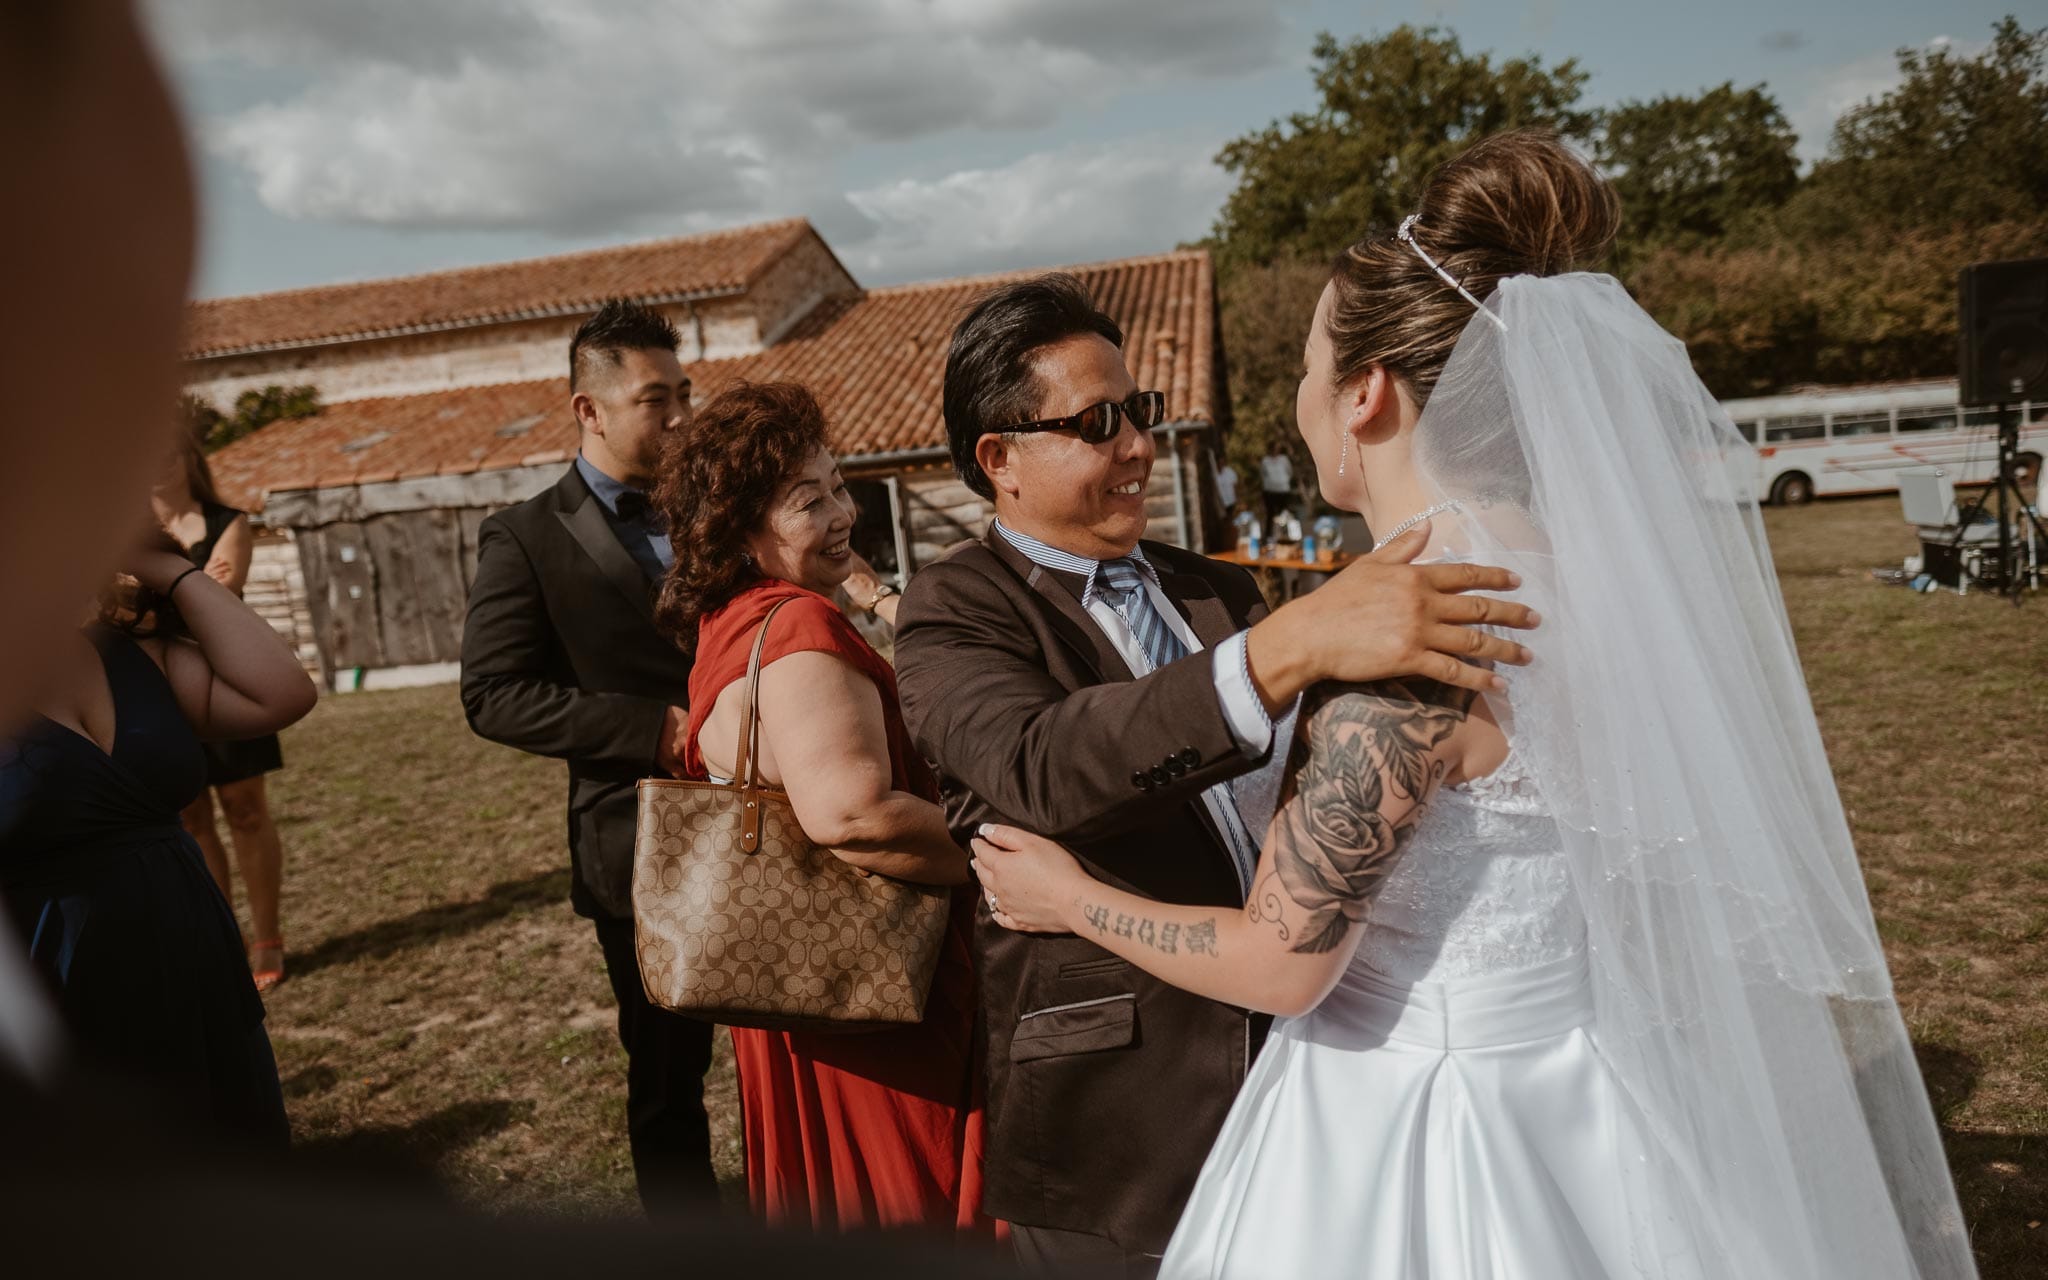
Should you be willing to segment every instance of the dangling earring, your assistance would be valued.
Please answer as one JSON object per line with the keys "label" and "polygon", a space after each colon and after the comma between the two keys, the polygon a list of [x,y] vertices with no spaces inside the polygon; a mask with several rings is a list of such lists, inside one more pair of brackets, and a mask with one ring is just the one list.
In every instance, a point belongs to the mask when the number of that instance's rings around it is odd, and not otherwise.
{"label": "dangling earring", "polygon": [[1343,442],[1340,457],[1340,463],[1337,474],[1341,476],[1345,473],[1348,462],[1348,456],[1351,443],[1351,437],[1348,431],[1342,433]]}

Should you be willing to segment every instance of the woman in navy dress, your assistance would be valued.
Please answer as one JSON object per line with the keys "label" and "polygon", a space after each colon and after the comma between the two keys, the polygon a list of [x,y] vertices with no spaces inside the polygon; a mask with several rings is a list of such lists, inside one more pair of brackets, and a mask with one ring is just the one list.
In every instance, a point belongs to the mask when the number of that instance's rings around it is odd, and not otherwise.
{"label": "woman in navy dress", "polygon": [[18,941],[46,984],[84,1062],[152,1082],[169,1104],[226,1133],[281,1146],[288,1133],[274,1060],[232,914],[178,815],[204,785],[205,761],[199,738],[272,733],[310,711],[316,693],[283,640],[223,586],[198,570],[166,539],[131,558],[133,580],[115,589],[75,646],[69,667],[46,686],[30,724],[0,750],[0,892]]}

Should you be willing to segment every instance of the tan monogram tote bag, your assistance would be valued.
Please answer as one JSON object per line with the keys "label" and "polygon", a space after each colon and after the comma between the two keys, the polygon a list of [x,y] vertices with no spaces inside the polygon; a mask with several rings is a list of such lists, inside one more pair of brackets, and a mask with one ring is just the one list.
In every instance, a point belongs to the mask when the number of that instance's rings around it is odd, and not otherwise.
{"label": "tan monogram tote bag", "polygon": [[758,680],[765,640],[779,603],[763,621],[750,655],[733,784],[647,778],[638,783],[638,818],[632,891],[640,972],[647,997],[662,1008],[729,1025],[785,1030],[842,1031],[877,1030],[921,1021],[948,918],[947,891],[863,872],[806,839],[783,791],[758,781]]}

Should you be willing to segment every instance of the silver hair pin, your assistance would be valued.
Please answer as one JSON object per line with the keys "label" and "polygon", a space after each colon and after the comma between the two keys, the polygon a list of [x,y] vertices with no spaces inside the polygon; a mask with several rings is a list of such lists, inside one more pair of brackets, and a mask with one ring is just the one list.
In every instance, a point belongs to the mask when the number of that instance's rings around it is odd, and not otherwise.
{"label": "silver hair pin", "polygon": [[1397,236],[1448,285],[1505,332],[1506,326],[1503,320],[1489,309],[1419,245],[1413,236],[1412,229],[1419,219],[1419,214],[1409,214],[1400,224]]}

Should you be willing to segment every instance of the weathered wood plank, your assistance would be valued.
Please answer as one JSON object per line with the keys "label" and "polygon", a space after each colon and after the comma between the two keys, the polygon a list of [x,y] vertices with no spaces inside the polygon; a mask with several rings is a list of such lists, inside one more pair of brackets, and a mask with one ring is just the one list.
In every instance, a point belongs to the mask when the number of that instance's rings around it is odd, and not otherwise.
{"label": "weathered wood plank", "polygon": [[462,548],[462,523],[460,513],[447,508],[410,514],[404,517],[414,549],[419,626],[431,657],[425,661],[441,662],[459,660],[461,629],[467,597],[467,579]]}
{"label": "weathered wood plank", "polygon": [[362,521],[380,515],[430,509],[505,506],[527,499],[560,480],[565,465],[554,462],[546,465],[475,472],[465,475],[420,477],[358,486],[276,492],[267,497],[262,521],[271,527],[315,528],[334,523]]}
{"label": "weathered wood plank", "polygon": [[334,689],[337,666],[333,650],[333,612],[329,603],[330,575],[326,566],[327,540],[322,530],[298,531],[296,542],[299,553],[299,565],[306,587],[304,594],[311,635],[315,644],[322,682],[330,691]]}
{"label": "weathered wood plank", "polygon": [[378,626],[383,641],[381,665],[402,665],[428,661],[431,648],[421,630],[420,584],[416,550],[408,526],[412,517],[405,514],[382,515],[363,522],[363,528],[377,580],[375,603]]}
{"label": "weathered wood plank", "polygon": [[362,525],[339,521],[323,529],[328,552],[324,562],[329,581],[325,595],[329,610],[329,633],[333,666],[337,674],[358,666],[372,668],[387,665],[379,623],[377,569]]}
{"label": "weathered wood plank", "polygon": [[377,611],[377,565],[363,526],[342,522],[328,526],[328,546],[333,551],[328,563],[328,601],[334,610],[334,661],[343,673],[350,668],[380,668],[385,665],[385,649]]}
{"label": "weathered wood plank", "polygon": [[461,577],[465,598],[470,587],[473,583],[478,553],[478,532],[483,521],[502,506],[464,508],[458,514],[459,520]]}

